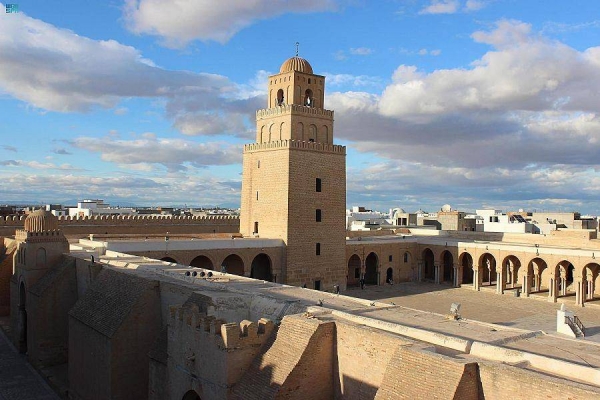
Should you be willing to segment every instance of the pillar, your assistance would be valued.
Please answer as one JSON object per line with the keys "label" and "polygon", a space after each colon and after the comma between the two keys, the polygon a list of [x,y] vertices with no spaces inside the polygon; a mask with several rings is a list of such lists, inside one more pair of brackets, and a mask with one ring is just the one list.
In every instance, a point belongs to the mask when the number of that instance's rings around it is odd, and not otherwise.
{"label": "pillar", "polygon": [[567,292],[567,285],[566,276],[566,272],[561,271],[560,274],[560,296],[565,296]]}
{"label": "pillar", "polygon": [[595,284],[595,277],[592,271],[588,269],[587,272],[586,276],[587,290],[587,294],[586,299],[589,300],[593,300],[594,298]]}
{"label": "pillar", "polygon": [[497,269],[496,271],[496,282],[497,280],[496,289],[496,293],[499,294],[503,294],[504,292],[505,286],[504,277],[501,270],[499,273]]}
{"label": "pillar", "polygon": [[454,266],[453,264],[454,276],[454,287],[460,287],[462,283],[462,267],[459,266],[455,264]]}
{"label": "pillar", "polygon": [[436,284],[440,284],[441,282],[440,271],[440,267],[439,263],[434,263],[434,281]]}
{"label": "pillar", "polygon": [[473,284],[474,290],[479,291],[481,286],[482,280],[482,275],[479,270],[481,269],[478,265],[477,267],[473,266]]}
{"label": "pillar", "polygon": [[528,297],[530,293],[530,284],[529,275],[524,275],[522,278],[522,293],[524,297]]}
{"label": "pillar", "polygon": [[418,261],[417,264],[417,282],[421,282],[422,281],[423,273],[423,263],[422,261]]}
{"label": "pillar", "polygon": [[548,301],[550,302],[557,303],[558,281],[555,277],[550,277],[549,284],[549,292]]}
{"label": "pillar", "polygon": [[585,302],[584,294],[585,288],[584,289],[585,282],[584,280],[580,280],[575,282],[576,284],[576,305],[583,307]]}

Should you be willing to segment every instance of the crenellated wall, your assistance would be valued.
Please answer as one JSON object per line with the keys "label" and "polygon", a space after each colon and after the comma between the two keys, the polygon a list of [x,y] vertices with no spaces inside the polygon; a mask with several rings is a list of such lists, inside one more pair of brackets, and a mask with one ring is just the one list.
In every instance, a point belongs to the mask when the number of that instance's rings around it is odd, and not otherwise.
{"label": "crenellated wall", "polygon": [[[58,217],[59,228],[68,236],[85,236],[91,234],[138,234],[142,235],[163,234],[167,232],[171,234],[223,233],[239,233],[239,218],[235,216],[224,215],[183,217],[177,216],[155,216],[135,215],[133,216],[88,216],[79,218],[70,216]],[[24,227],[25,216],[17,217],[0,217],[0,236],[14,236],[15,231]]]}

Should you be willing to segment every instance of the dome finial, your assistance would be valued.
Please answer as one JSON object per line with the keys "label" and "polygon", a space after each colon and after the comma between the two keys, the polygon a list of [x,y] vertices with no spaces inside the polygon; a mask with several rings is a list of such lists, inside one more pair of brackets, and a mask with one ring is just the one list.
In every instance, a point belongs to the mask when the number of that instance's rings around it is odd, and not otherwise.
{"label": "dome finial", "polygon": [[295,43],[296,47],[296,57],[300,56],[299,55],[299,42],[297,42]]}

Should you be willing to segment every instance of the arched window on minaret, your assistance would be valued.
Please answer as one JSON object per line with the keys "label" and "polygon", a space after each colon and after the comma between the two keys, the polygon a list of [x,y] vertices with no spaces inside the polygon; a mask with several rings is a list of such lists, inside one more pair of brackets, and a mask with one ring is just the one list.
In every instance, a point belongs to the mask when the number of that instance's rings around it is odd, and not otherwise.
{"label": "arched window on minaret", "polygon": [[296,140],[301,141],[305,141],[304,134],[304,126],[302,122],[299,122],[297,125]]}
{"label": "arched window on minaret", "polygon": [[320,142],[325,143],[329,143],[329,134],[327,125],[323,125],[321,130],[321,134],[322,138],[320,141]]}
{"label": "arched window on minaret", "polygon": [[317,139],[317,127],[313,124],[312,123],[309,127],[309,136],[308,141],[311,142],[315,142]]}
{"label": "arched window on minaret", "polygon": [[283,121],[280,125],[279,136],[279,140],[283,140],[284,126],[285,123]]}
{"label": "arched window on minaret", "polygon": [[277,106],[280,106],[284,104],[284,94],[283,89],[279,89],[277,93]]}
{"label": "arched window on minaret", "polygon": [[308,107],[314,107],[314,100],[312,90],[308,89],[305,92],[304,101],[304,105]]}
{"label": "arched window on minaret", "polygon": [[263,125],[260,130],[260,140],[259,142],[261,143],[265,141],[265,136],[264,138],[265,130],[265,126]]}

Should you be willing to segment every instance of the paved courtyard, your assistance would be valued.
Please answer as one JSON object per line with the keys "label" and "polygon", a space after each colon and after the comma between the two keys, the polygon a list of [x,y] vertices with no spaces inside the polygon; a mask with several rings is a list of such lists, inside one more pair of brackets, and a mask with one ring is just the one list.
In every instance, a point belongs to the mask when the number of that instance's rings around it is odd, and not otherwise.
{"label": "paved courtyard", "polygon": [[60,399],[48,386],[26,361],[24,357],[16,352],[13,346],[11,345],[2,329],[0,329],[0,400],[58,400]]}
{"label": "paved courtyard", "polygon": [[[466,287],[460,288],[453,288],[446,285],[439,285],[428,283],[404,283],[392,285],[367,286],[362,290],[358,288],[350,288],[342,294],[387,303],[393,303],[397,305],[442,314],[449,314],[451,303],[456,302],[461,304],[460,314],[464,318],[516,328],[534,331],[540,330],[550,334],[556,334],[556,310],[560,309],[561,303],[552,303],[545,301],[545,297],[529,298],[516,298],[511,291],[503,295],[496,295],[492,288],[485,288],[480,293]],[[567,309],[575,312],[586,328],[586,340],[600,343],[600,304],[589,303],[583,308],[575,306],[574,297],[568,297],[560,300],[565,302]]]}

